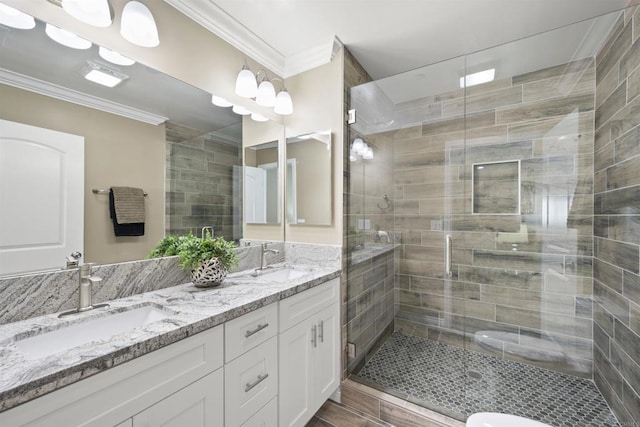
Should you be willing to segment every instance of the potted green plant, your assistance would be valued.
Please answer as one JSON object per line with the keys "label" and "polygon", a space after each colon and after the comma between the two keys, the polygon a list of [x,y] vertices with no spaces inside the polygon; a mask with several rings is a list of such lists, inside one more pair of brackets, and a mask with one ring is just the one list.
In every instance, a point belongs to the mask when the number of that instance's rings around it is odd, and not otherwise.
{"label": "potted green plant", "polygon": [[219,285],[226,276],[229,270],[238,264],[238,260],[233,242],[226,241],[223,237],[212,238],[208,231],[202,239],[195,236],[190,232],[186,235],[168,235],[158,243],[149,254],[149,258],[178,255],[180,266],[191,272],[191,278],[194,285],[198,287],[213,287]]}

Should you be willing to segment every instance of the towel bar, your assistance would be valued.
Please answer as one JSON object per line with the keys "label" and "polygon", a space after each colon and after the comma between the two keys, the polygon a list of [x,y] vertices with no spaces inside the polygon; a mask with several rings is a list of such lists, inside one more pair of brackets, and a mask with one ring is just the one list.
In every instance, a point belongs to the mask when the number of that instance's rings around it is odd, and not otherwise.
{"label": "towel bar", "polygon": [[[95,188],[91,191],[95,194],[109,194],[109,190],[106,190],[96,189]],[[149,195],[148,194],[145,190],[144,195],[145,197]]]}

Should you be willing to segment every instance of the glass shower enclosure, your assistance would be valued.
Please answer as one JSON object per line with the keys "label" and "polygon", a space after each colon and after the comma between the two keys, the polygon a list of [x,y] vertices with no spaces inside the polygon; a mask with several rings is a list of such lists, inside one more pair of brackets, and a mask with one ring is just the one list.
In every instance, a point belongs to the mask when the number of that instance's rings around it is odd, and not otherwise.
{"label": "glass shower enclosure", "polygon": [[[347,341],[353,345],[347,368],[349,378],[461,420],[480,411],[506,412],[557,425],[618,425],[609,407],[625,401],[606,380],[616,362],[614,324],[626,325],[630,337],[639,338],[628,317],[636,302],[618,289],[617,275],[638,278],[639,219],[638,174],[638,121],[636,92],[621,94],[636,85],[634,71],[640,62],[637,38],[628,27],[638,15],[636,7],[351,88],[350,97],[358,119],[349,128],[347,231]],[[639,362],[631,347],[618,343],[630,370]],[[625,375],[622,361],[616,373],[636,399],[639,391]],[[628,402],[615,415],[633,418]],[[624,252],[623,261],[610,254],[610,250]],[[610,193],[632,186],[625,194]],[[624,216],[627,228],[612,225],[621,222]]]}

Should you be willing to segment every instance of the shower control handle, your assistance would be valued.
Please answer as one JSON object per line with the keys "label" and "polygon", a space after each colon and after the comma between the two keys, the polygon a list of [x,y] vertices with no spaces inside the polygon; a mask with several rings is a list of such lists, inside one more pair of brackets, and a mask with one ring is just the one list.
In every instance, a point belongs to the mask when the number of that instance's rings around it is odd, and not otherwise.
{"label": "shower control handle", "polygon": [[445,269],[446,277],[452,277],[452,236],[450,235],[446,235],[445,238]]}

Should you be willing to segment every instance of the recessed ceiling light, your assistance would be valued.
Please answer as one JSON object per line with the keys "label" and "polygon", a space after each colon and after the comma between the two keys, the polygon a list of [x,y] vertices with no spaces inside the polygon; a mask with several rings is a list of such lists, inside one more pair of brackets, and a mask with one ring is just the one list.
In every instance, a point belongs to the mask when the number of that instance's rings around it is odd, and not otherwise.
{"label": "recessed ceiling light", "polygon": [[13,28],[20,29],[31,29],[35,27],[35,21],[33,17],[18,10],[8,6],[0,3],[0,24],[6,25]]}
{"label": "recessed ceiling light", "polygon": [[50,38],[58,43],[71,48],[85,50],[83,49],[88,49],[92,46],[91,42],[80,37],[66,30],[57,27],[50,24],[46,24],[45,32]]}
{"label": "recessed ceiling light", "polygon": [[82,74],[88,80],[109,87],[114,87],[129,78],[128,76],[87,60],[87,64],[83,67]]}
{"label": "recessed ceiling light", "polygon": [[485,83],[489,82],[494,80],[495,76],[495,68],[486,70],[470,74],[460,78],[460,88],[468,87]]}
{"label": "recessed ceiling light", "polygon": [[99,47],[99,53],[100,57],[110,62],[118,65],[129,66],[135,64],[135,61],[120,54],[114,51],[107,49],[103,47]]}

